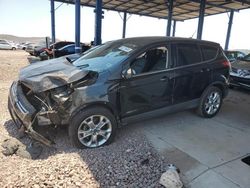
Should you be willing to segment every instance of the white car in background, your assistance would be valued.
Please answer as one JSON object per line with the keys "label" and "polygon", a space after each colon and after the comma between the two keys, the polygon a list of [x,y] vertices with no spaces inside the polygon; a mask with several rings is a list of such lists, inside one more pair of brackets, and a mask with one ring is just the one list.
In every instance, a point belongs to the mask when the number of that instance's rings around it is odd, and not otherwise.
{"label": "white car in background", "polygon": [[13,43],[9,42],[6,40],[0,40],[0,49],[12,50],[16,50],[17,48],[17,46]]}

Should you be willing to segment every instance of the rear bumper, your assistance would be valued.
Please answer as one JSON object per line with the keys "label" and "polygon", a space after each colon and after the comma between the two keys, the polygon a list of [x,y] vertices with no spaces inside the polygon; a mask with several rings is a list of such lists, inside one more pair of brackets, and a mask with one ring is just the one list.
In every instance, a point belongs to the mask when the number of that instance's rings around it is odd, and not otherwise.
{"label": "rear bumper", "polygon": [[37,114],[36,110],[29,102],[23,92],[21,87],[17,82],[13,82],[13,83],[10,88],[8,100],[8,108],[11,116],[15,124],[16,124],[18,128],[21,128],[21,126],[24,126],[26,133],[36,140],[39,141],[44,144],[50,146],[54,143],[37,132],[33,129],[33,126],[36,122],[37,118]]}

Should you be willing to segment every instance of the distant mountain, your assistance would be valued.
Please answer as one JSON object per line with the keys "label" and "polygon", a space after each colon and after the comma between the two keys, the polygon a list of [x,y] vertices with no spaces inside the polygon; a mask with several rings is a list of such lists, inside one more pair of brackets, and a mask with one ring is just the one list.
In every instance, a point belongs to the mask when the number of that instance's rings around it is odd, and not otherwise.
{"label": "distant mountain", "polygon": [[42,41],[45,41],[45,37],[20,37],[12,35],[4,34],[0,34],[0,39],[3,39],[16,42],[20,43],[23,42],[27,42],[38,43]]}

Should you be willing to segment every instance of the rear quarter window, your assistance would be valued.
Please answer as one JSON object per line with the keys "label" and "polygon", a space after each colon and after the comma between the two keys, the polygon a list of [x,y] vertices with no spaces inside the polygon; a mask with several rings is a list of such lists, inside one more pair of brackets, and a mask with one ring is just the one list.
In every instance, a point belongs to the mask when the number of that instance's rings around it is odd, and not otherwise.
{"label": "rear quarter window", "polygon": [[216,58],[218,52],[218,48],[217,47],[207,46],[202,45],[201,48],[202,53],[204,61],[208,61],[213,59]]}
{"label": "rear quarter window", "polygon": [[199,63],[202,61],[201,54],[199,48],[196,44],[189,44],[181,43],[176,45],[176,54],[177,56],[176,61],[177,59],[176,67],[190,65],[194,64]]}

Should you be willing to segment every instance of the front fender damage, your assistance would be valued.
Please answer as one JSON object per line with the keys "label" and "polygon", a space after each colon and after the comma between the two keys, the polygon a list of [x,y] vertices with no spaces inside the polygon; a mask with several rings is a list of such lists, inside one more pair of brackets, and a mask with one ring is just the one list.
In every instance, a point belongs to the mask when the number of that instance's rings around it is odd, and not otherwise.
{"label": "front fender damage", "polygon": [[62,86],[36,93],[32,92],[32,87],[28,87],[26,83],[21,83],[23,90],[25,94],[24,94],[28,101],[36,110],[29,122],[23,122],[24,127],[27,134],[35,140],[40,142],[47,146],[51,146],[56,143],[50,138],[49,131],[46,132],[46,128],[53,128],[54,131],[58,126],[68,124],[69,122],[70,115],[75,107],[73,101],[78,99],[73,99],[75,95],[74,94],[78,87],[82,87],[93,84],[97,78],[97,73],[89,72],[85,77],[77,81]]}

